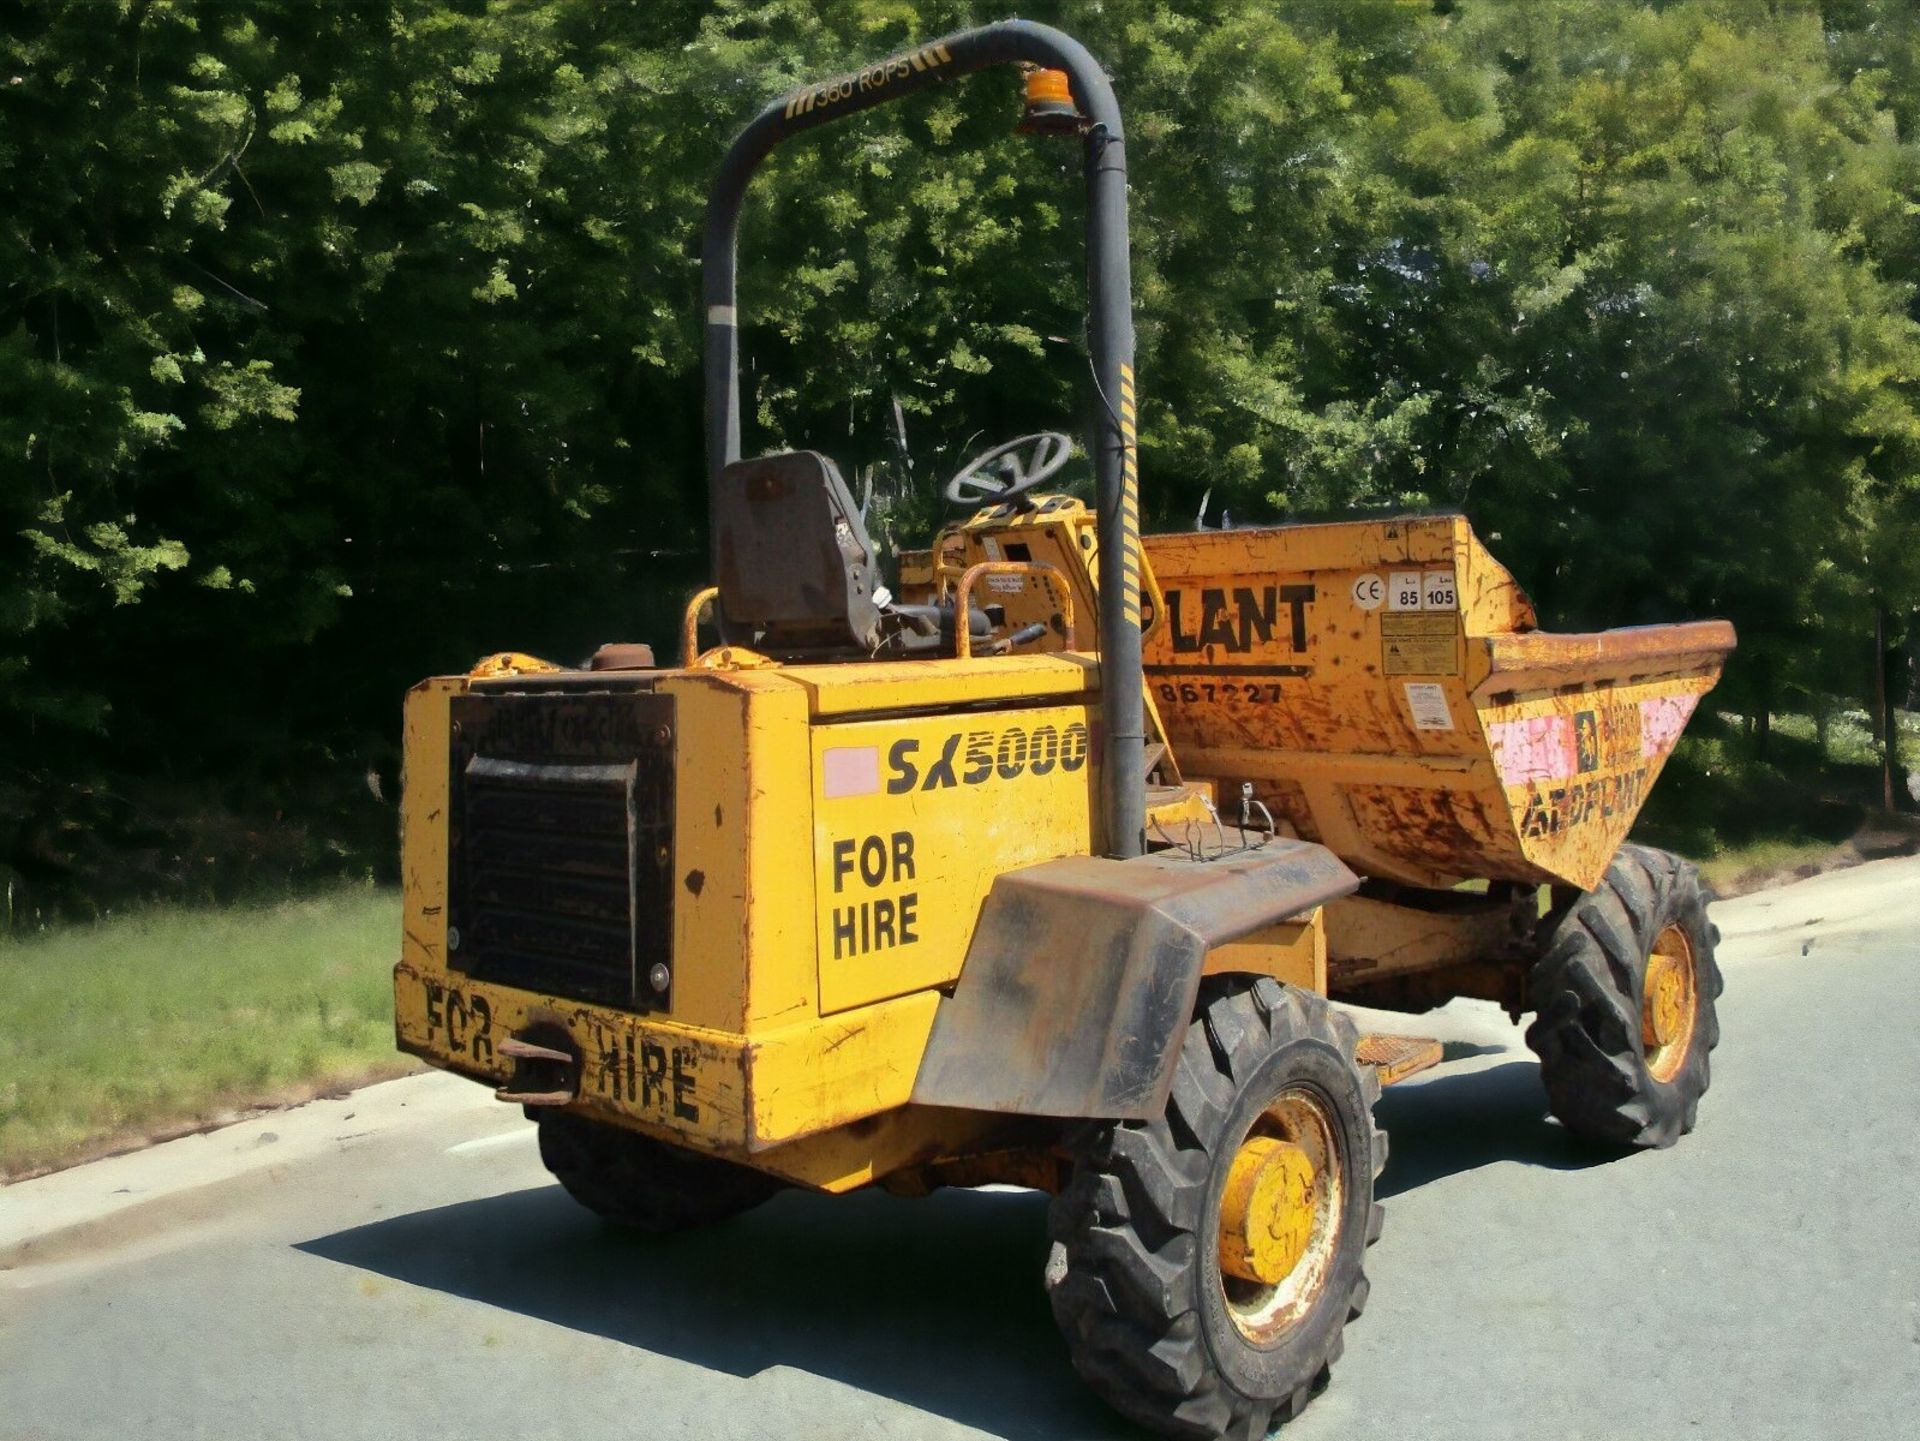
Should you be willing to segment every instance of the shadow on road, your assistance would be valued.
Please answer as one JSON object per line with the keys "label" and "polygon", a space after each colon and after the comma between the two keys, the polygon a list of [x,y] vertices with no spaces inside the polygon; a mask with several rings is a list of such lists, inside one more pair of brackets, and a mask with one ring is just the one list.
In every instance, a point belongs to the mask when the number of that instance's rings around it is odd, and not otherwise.
{"label": "shadow on road", "polygon": [[[556,1184],[401,1216],[302,1243],[307,1253],[742,1377],[776,1366],[796,1367],[1016,1441],[1111,1435],[1144,1436],[1110,1414],[1074,1376],[1039,1281],[1045,1257],[1045,1198],[1035,1193],[949,1191],[911,1202],[872,1192],[837,1198],[788,1192],[747,1217],[700,1232],[653,1240],[607,1228],[572,1202]],[[1387,1090],[1376,1112],[1393,1139],[1379,1194],[1387,1198],[1501,1160],[1570,1170],[1602,1160],[1547,1120],[1537,1070],[1530,1058]]]}
{"label": "shadow on road", "polygon": [[1559,1170],[1582,1169],[1617,1159],[1617,1155],[1582,1143],[1549,1118],[1538,1066],[1530,1057],[1453,1075],[1443,1072],[1423,1081],[1385,1089],[1375,1109],[1376,1122],[1389,1133],[1389,1161],[1375,1189],[1383,1201],[1450,1176],[1506,1160]]}
{"label": "shadow on road", "polygon": [[1109,1413],[1075,1377],[1042,1290],[1046,1198],[1036,1193],[946,1191],[912,1202],[875,1192],[837,1198],[790,1192],[734,1222],[658,1240],[630,1235],[599,1223],[554,1185],[418,1212],[302,1243],[298,1250],[741,1377],[780,1365],[839,1381],[1016,1441],[1073,1436],[1143,1436]]}

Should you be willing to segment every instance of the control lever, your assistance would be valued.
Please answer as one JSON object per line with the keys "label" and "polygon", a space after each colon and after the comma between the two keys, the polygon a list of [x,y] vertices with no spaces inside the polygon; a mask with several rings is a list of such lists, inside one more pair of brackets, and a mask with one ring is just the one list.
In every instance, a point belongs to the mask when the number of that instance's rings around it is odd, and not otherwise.
{"label": "control lever", "polygon": [[1043,622],[1034,622],[1009,635],[993,641],[981,653],[993,655],[1003,655],[1016,646],[1029,643],[1040,638],[1048,632],[1049,627]]}

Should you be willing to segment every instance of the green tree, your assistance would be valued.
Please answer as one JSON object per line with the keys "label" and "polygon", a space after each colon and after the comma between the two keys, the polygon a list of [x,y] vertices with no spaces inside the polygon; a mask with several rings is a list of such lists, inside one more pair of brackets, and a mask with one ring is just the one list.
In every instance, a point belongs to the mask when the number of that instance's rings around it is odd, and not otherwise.
{"label": "green tree", "polygon": [[[347,825],[338,791],[391,764],[396,694],[413,679],[508,645],[573,658],[607,638],[669,639],[680,597],[705,577],[697,254],[704,192],[732,133],[774,95],[999,11],[969,0],[535,0],[505,8],[473,1],[33,0],[0,14],[0,855],[27,856],[89,829],[94,780],[165,777],[213,805],[320,814],[322,830]],[[1684,0],[1641,6],[1488,0],[1277,7],[1263,0],[1039,0],[1032,13],[1082,35],[1111,68],[1129,120],[1145,493],[1153,524],[1187,525],[1205,494],[1238,521],[1407,504],[1463,507],[1532,588],[1549,624],[1582,626],[1726,613],[1745,637],[1724,694],[1751,712],[1867,701],[1875,614],[1899,643],[1919,601],[1915,381],[1920,364],[1920,23],[1905,0]],[[1025,430],[1088,424],[1076,148],[1014,134],[1016,77],[980,75],[785,146],[755,188],[745,229],[742,304],[750,445],[817,445],[876,488],[882,528],[912,544],[939,513],[936,484],[976,447]]]}

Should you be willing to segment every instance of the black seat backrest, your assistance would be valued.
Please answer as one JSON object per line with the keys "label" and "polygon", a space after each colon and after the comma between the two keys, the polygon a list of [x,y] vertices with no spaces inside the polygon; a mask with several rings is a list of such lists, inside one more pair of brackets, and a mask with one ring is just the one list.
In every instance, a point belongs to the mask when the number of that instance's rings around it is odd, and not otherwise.
{"label": "black seat backrest", "polygon": [[875,650],[881,615],[873,597],[879,578],[874,548],[836,466],[821,454],[802,450],[729,463],[717,479],[713,562],[722,615],[734,639],[776,656]]}

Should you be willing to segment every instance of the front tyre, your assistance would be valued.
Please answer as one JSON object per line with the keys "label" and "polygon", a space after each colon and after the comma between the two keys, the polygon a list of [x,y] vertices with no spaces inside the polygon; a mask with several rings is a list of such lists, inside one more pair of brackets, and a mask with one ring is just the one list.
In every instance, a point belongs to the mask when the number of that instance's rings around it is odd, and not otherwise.
{"label": "front tyre", "polygon": [[1080,1374],[1119,1412],[1169,1436],[1258,1438],[1294,1415],[1326,1384],[1347,1322],[1360,1314],[1369,1292],[1361,1263],[1381,1224],[1372,1186],[1387,1151],[1370,1115],[1379,1088],[1373,1071],[1355,1063],[1355,1028],[1322,999],[1264,979],[1203,990],[1198,1014],[1183,1042],[1165,1112],[1154,1120],[1095,1124],[1078,1139],[1072,1180],[1051,1205],[1047,1284],[1054,1313]]}
{"label": "front tyre", "polygon": [[728,1219],[766,1201],[781,1188],[781,1183],[764,1174],[571,1113],[557,1110],[538,1116],[538,1139],[542,1162],[574,1200],[611,1223],[649,1234],[667,1234]]}
{"label": "front tyre", "polygon": [[1615,1147],[1667,1147],[1694,1126],[1699,1100],[1709,1086],[1709,1054],[1720,1038],[1715,1002],[1724,986],[1714,953],[1719,934],[1707,917],[1707,896],[1694,866],[1668,853],[1631,844],[1621,846],[1599,887],[1581,897],[1553,927],[1529,980],[1536,1016],[1526,1041],[1539,1056],[1551,1111],[1575,1135]]}

